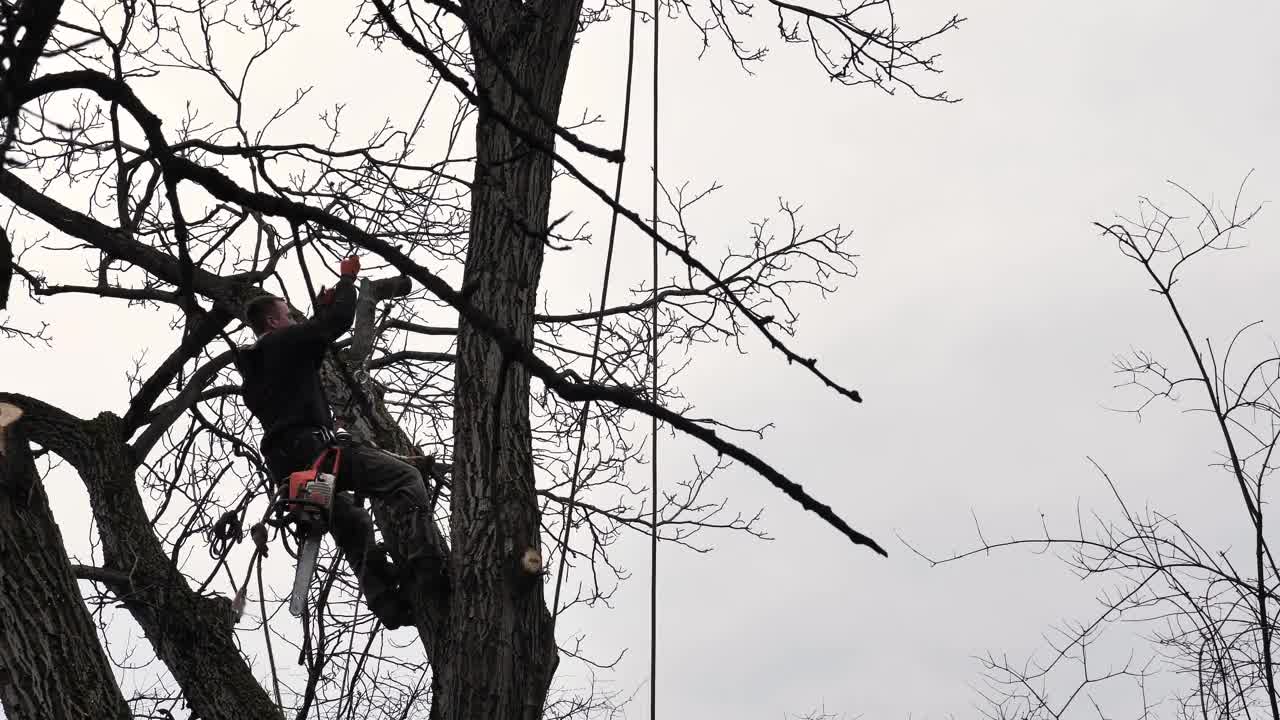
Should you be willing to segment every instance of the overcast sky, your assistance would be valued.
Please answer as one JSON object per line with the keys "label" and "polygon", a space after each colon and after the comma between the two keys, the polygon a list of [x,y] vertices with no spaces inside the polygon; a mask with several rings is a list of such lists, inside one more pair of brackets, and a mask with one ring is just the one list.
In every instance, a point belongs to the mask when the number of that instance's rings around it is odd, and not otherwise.
{"label": "overcast sky", "polygon": [[[1169,318],[1138,272],[1090,223],[1133,211],[1142,193],[1180,206],[1168,179],[1227,202],[1251,169],[1245,197],[1255,203],[1280,199],[1280,100],[1275,79],[1280,53],[1272,37],[1280,15],[1273,3],[1183,0],[1073,3],[899,0],[899,21],[910,28],[942,22],[953,11],[969,19],[939,45],[945,75],[925,81],[964,100],[948,106],[829,84],[803,47],[780,47],[748,77],[719,46],[699,62],[687,25],[664,25],[661,164],[664,181],[726,186],[696,217],[707,258],[782,197],[805,206],[810,226],[840,223],[853,229],[860,275],[827,300],[805,299],[796,346],[866,398],[854,406],[764,351],[745,357],[713,350],[697,357],[681,386],[700,411],[739,425],[774,423],[777,429],[748,445],[888,548],[890,558],[877,558],[793,506],[755,474],[735,468],[718,485],[741,509],[763,506],[771,543],[723,535],[710,556],[666,549],[661,557],[659,704],[662,717],[775,718],[816,708],[872,718],[971,716],[979,665],[971,657],[989,651],[1025,658],[1055,620],[1090,615],[1094,590],[1051,559],[1020,552],[931,569],[895,538],[938,554],[971,546],[975,513],[991,538],[1036,531],[1041,519],[1069,530],[1077,506],[1107,510],[1105,487],[1085,457],[1104,465],[1135,505],[1150,502],[1224,544],[1246,542],[1237,498],[1224,477],[1208,467],[1216,447],[1202,420],[1160,405],[1139,421],[1104,408],[1124,405],[1110,362],[1132,346],[1156,351],[1178,368],[1188,360]],[[124,308],[56,299],[22,318],[54,320],[55,351],[0,345],[4,385],[84,414],[125,408],[124,369],[160,324],[124,338],[106,321],[130,316]],[[1272,317],[1277,219],[1266,209],[1246,237],[1251,248],[1200,265],[1183,288],[1194,332],[1223,341],[1242,324]],[[609,610],[579,619],[600,654],[631,648],[609,681],[625,691],[642,687],[648,669],[646,546],[638,537],[627,542],[623,558],[636,575]],[[577,50],[561,117],[576,118],[585,108],[618,120],[626,19],[609,28],[592,31]],[[307,76],[330,98],[413,109],[412,101],[352,80],[316,39],[292,48],[294,71],[273,78],[284,88]],[[82,542],[87,517],[73,478],[50,489],[70,544]],[[544,287],[598,268],[598,255],[551,258]],[[634,162],[624,201],[647,212],[646,162]],[[648,158],[647,91],[637,100],[633,157]],[[555,201],[606,225],[598,206],[568,192]],[[666,476],[689,472],[685,445],[668,444]],[[303,8],[299,19],[340,31],[350,10],[326,21]],[[648,717],[646,690],[628,709],[629,717]],[[75,329],[69,320],[93,306],[95,322]],[[763,12],[752,37],[765,37],[774,25]],[[570,306],[596,283],[589,278],[567,296]],[[645,89],[651,76],[642,60],[636,83]],[[602,145],[615,133],[592,131]]]}

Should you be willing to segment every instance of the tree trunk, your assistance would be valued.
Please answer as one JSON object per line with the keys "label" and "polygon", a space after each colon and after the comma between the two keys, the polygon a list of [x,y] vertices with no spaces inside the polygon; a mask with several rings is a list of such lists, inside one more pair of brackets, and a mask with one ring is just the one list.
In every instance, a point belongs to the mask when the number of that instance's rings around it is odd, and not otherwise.
{"label": "tree trunk", "polygon": [[49,507],[46,493],[18,423],[21,413],[16,406],[0,403],[0,506],[0,699],[6,716],[12,720],[79,720],[83,718],[112,718],[127,720],[133,716],[122,696],[68,563],[62,536]]}
{"label": "tree trunk", "polygon": [[58,409],[25,396],[0,393],[0,402],[10,402],[24,409],[23,427],[29,438],[71,463],[85,483],[101,540],[105,568],[128,578],[126,582],[104,578],[105,584],[120,600],[143,630],[154,650],[176,679],[193,714],[203,720],[276,720],[282,716],[240,654],[233,635],[231,604],[226,597],[205,597],[194,592],[166,554],[148,518],[135,479],[136,463],[124,439],[121,418],[106,412],[87,422]]}
{"label": "tree trunk", "polygon": [[[497,344],[465,322],[459,322],[451,535],[452,608],[442,717],[463,720],[531,720],[541,717],[547,691],[558,661],[551,618],[545,604],[541,568],[540,519],[536,495],[529,411],[529,374],[521,364],[506,362]],[[531,147],[482,107],[476,129],[477,158],[472,196],[472,216],[463,285],[476,307],[531,346],[534,311],[547,231],[553,159]],[[479,93],[487,97],[493,108],[548,147],[554,143],[552,127],[538,118],[503,79],[497,64],[502,63],[540,107],[543,117],[557,117],[581,2],[564,2],[550,4],[472,3],[469,20]],[[482,52],[492,47],[497,58]]]}

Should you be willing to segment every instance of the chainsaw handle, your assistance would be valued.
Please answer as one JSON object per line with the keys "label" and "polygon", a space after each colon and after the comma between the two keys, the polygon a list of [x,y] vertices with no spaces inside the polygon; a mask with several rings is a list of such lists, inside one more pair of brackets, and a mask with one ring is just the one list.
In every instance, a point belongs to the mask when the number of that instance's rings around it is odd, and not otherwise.
{"label": "chainsaw handle", "polygon": [[292,508],[280,508],[280,512],[285,513],[295,511],[301,507],[306,507],[313,508],[324,511],[329,507],[322,503],[305,499],[281,499],[275,503],[279,506],[295,506]]}

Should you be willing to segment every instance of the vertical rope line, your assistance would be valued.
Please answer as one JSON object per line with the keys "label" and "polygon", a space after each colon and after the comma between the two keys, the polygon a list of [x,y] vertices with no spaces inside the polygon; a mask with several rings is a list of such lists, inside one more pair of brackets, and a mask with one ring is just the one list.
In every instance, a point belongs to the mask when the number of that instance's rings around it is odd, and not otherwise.
{"label": "vertical rope line", "polygon": [[[658,504],[658,419],[651,415],[652,464],[651,469],[651,524],[650,550],[651,572],[650,603],[650,719],[656,720],[657,618],[657,554],[658,532],[657,520]],[[660,0],[654,0],[653,83],[653,98],[652,221],[656,233],[658,226],[659,99],[659,46]],[[651,309],[651,383],[652,401],[656,404],[658,400],[658,279],[659,268],[658,245],[656,237],[652,241],[652,281],[653,303]]]}
{"label": "vertical rope line", "polygon": [[[624,108],[621,136],[621,150],[624,158],[618,164],[614,195],[614,208],[612,213],[599,307],[599,313],[596,320],[588,382],[593,382],[599,363],[599,347],[610,282],[619,214],[617,208],[621,196],[630,120],[630,111],[635,52],[636,0],[631,0]],[[584,402],[579,420],[578,438],[568,500],[563,517],[563,534],[552,608],[552,626],[554,629],[560,610],[560,599],[562,583],[569,550],[569,537],[580,472],[585,440],[585,435],[591,403],[589,399]]]}

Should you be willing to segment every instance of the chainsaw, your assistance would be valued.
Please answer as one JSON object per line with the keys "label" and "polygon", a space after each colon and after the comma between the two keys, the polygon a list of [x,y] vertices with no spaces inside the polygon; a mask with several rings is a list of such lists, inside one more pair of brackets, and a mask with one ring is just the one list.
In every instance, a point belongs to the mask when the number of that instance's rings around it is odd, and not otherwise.
{"label": "chainsaw", "polygon": [[[322,539],[327,530],[337,474],[341,457],[341,448],[327,448],[309,469],[291,473],[288,480],[288,499],[284,508],[293,515],[298,527],[298,535],[302,542],[298,555],[289,608],[293,617],[300,617],[305,609],[307,591],[315,569]],[[319,468],[330,452],[334,455],[330,473]]]}

